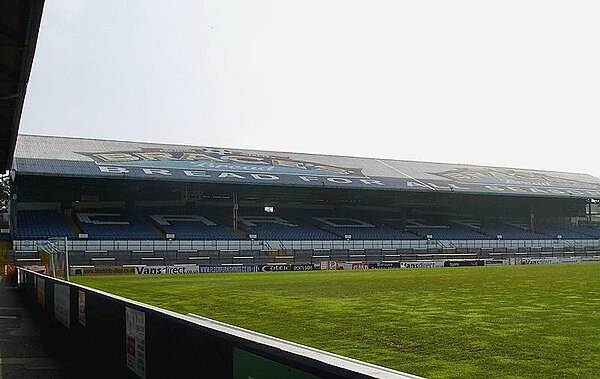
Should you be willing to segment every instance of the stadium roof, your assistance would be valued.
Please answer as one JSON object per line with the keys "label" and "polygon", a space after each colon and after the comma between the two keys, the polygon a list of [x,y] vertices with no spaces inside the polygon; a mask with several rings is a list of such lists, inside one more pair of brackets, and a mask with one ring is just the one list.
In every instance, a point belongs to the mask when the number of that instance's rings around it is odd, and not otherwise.
{"label": "stadium roof", "polygon": [[338,156],[260,151],[251,150],[90,139],[24,135],[19,135],[13,165],[14,175],[56,176],[88,178],[115,178],[178,181],[197,183],[223,183],[243,185],[259,185],[330,188],[369,189],[401,191],[422,191],[427,192],[514,195],[539,197],[600,198],[600,179],[584,174],[509,168]]}
{"label": "stadium roof", "polygon": [[35,51],[44,3],[44,0],[2,0],[0,4],[0,172],[4,171],[10,167],[16,140],[28,81]]}

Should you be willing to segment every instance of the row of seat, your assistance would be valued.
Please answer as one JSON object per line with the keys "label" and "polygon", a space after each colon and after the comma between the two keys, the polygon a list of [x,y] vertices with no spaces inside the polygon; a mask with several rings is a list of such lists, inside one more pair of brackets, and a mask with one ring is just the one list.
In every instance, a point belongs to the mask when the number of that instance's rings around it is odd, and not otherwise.
{"label": "row of seat", "polygon": [[17,226],[14,230],[13,235],[15,239],[46,239],[54,237],[73,237],[73,233],[69,225],[63,216],[55,210],[27,210],[18,212],[18,222]]}
{"label": "row of seat", "polygon": [[579,239],[600,238],[600,227],[545,224],[538,225],[535,232],[528,231],[524,223],[516,221],[495,221],[424,219],[366,221],[358,217],[347,217],[303,216],[283,217],[268,215],[240,216],[238,220],[239,233],[231,229],[231,216],[217,211],[206,212],[201,215],[188,212],[148,213],[143,216],[125,213],[119,210],[106,209],[74,213],[74,226],[70,225],[69,219],[55,210],[34,210],[20,211],[17,216],[18,222],[13,234],[15,239],[44,239],[52,237],[76,237],[73,231],[78,229],[90,239],[105,240],[140,240],[172,238],[182,240],[232,240],[248,238],[262,240],[332,240],[341,239],[372,240],[465,239],[476,240],[501,238],[506,239]]}

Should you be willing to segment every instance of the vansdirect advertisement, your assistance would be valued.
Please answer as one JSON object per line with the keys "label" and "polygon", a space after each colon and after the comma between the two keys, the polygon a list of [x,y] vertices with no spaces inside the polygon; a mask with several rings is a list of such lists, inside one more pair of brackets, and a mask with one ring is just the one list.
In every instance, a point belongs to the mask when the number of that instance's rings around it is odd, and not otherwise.
{"label": "vansdirect advertisement", "polygon": [[134,268],[135,273],[139,275],[151,275],[174,274],[186,274],[199,273],[200,271],[198,265],[192,265],[163,266],[139,266]]}
{"label": "vansdirect advertisement", "polygon": [[524,257],[521,261],[521,264],[525,265],[526,264],[532,265],[543,264],[557,264],[562,262],[559,258],[528,258]]}
{"label": "vansdirect advertisement", "polygon": [[436,266],[435,262],[428,261],[415,261],[413,262],[401,262],[399,263],[399,267],[404,269],[409,268],[431,268],[436,267]]}

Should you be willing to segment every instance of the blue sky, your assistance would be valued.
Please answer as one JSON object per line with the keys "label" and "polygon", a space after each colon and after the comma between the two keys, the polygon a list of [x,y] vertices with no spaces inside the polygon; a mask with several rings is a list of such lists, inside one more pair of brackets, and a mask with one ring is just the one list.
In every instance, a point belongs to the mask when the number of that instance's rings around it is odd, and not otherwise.
{"label": "blue sky", "polygon": [[115,1],[51,0],[46,4],[20,129],[24,133],[176,143],[477,164],[583,172],[600,177],[597,148],[600,135],[600,2],[594,1],[340,1],[231,0],[191,1]]}

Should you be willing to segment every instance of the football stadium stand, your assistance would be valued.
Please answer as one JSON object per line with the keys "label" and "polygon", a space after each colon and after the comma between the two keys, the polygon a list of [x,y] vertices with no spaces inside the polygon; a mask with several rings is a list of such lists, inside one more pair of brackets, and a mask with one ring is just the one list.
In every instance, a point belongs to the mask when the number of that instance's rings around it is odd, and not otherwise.
{"label": "football stadium stand", "polygon": [[592,221],[590,206],[600,195],[600,180],[588,175],[557,172],[290,153],[284,153],[116,141],[20,135],[18,140],[11,175],[17,201],[12,202],[8,228],[13,239],[15,257],[30,260],[49,237],[68,237],[69,250],[77,264],[102,265],[138,264],[153,265],[183,263],[216,264],[315,262],[324,259],[373,262],[431,259],[435,256],[453,254],[455,258],[488,257],[512,253],[539,254],[544,249],[561,254],[565,251],[586,251],[600,248],[600,227]]}

